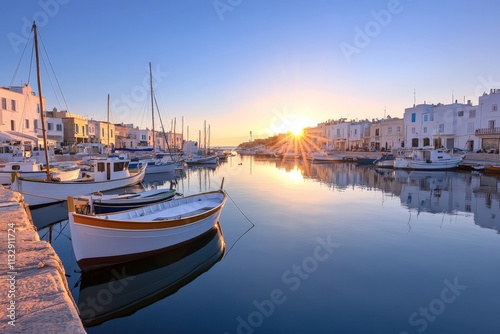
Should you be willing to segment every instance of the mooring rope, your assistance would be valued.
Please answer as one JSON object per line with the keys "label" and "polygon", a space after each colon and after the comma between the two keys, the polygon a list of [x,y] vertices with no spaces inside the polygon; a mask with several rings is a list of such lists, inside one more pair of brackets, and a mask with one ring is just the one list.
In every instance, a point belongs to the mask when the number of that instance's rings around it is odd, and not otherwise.
{"label": "mooring rope", "polygon": [[228,191],[225,191],[228,197],[238,210],[246,219],[251,225],[233,244],[229,249],[226,254],[227,255],[229,254],[239,240],[252,229],[255,225],[245,214],[238,206],[236,203],[227,192]]}

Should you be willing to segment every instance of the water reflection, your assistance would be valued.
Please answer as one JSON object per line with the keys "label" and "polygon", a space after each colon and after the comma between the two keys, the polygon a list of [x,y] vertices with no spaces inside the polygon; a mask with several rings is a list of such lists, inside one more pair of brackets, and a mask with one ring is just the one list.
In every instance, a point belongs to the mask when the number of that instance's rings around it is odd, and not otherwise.
{"label": "water reflection", "polygon": [[416,212],[441,213],[453,215],[458,214],[473,214],[475,223],[480,226],[500,231],[500,180],[498,176],[466,171],[410,171],[358,166],[352,163],[312,164],[300,160],[292,161],[276,161],[276,167],[292,173],[298,170],[302,173],[303,178],[314,180],[326,185],[332,190],[341,191],[351,187],[359,187],[369,189],[378,189],[387,195],[392,195],[400,197],[402,206]]}
{"label": "water reflection", "polygon": [[88,327],[95,326],[112,319],[129,315],[172,294],[204,273],[223,258],[225,250],[225,244],[219,223],[214,228],[199,238],[174,249],[150,257],[92,271],[82,273],[78,302],[78,306],[83,324]]}

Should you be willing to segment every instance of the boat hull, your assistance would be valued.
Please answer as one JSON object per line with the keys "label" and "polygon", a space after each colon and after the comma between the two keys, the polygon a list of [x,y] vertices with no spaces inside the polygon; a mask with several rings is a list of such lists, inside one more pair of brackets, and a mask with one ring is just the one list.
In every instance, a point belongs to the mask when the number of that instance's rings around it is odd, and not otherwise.
{"label": "boat hull", "polygon": [[226,194],[222,190],[213,192],[199,194],[143,207],[139,209],[120,212],[113,214],[107,214],[87,216],[73,212],[68,213],[74,253],[78,264],[82,270],[123,262],[133,257],[141,257],[176,246],[193,239],[209,231],[219,220],[222,209],[226,201]]}
{"label": "boat hull", "polygon": [[[109,199],[96,196],[89,196],[89,201],[92,201],[93,212],[97,214],[106,213],[110,213],[119,211],[130,210],[135,209],[141,206],[149,205],[173,199],[176,194],[176,190],[162,190],[162,191],[150,196],[143,197],[119,198],[119,195],[115,198],[109,198]],[[148,191],[144,192],[147,193]]]}
{"label": "boat hull", "polygon": [[70,196],[88,195],[94,192],[103,191],[120,188],[141,183],[144,177],[146,168],[145,167],[128,177],[111,180],[101,181],[88,181],[80,180],[61,182],[46,181],[42,179],[21,178],[16,176],[11,186],[11,190],[20,192],[24,198],[24,202],[32,208],[64,201]]}

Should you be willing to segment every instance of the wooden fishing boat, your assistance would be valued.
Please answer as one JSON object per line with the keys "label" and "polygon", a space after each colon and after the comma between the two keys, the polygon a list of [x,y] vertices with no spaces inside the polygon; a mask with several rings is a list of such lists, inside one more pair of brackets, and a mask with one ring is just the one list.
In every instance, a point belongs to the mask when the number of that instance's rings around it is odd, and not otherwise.
{"label": "wooden fishing boat", "polygon": [[103,213],[108,213],[134,209],[139,207],[173,199],[177,194],[175,188],[169,189],[152,189],[140,192],[129,192],[121,194],[110,194],[108,195],[100,193],[96,193],[89,195],[79,197],[78,200],[84,201],[84,208],[83,212],[94,213],[98,214]]}
{"label": "wooden fishing boat", "polygon": [[[147,257],[97,269],[82,272],[78,301],[78,308],[82,322],[86,327],[95,326],[116,318],[130,315],[145,307],[171,295],[209,270],[224,257],[226,247],[220,225],[216,224],[213,228],[203,235],[176,248]],[[103,291],[108,291],[110,298],[103,301],[101,297]],[[118,289],[110,289],[111,284],[120,288]]]}
{"label": "wooden fishing boat", "polygon": [[74,198],[68,197],[69,222],[74,252],[78,265],[83,269],[128,261],[133,258],[142,257],[176,246],[200,236],[213,228],[218,221],[224,205],[227,199],[227,195],[221,186],[220,190],[202,193],[142,207],[137,209],[105,214],[80,214],[75,212]]}

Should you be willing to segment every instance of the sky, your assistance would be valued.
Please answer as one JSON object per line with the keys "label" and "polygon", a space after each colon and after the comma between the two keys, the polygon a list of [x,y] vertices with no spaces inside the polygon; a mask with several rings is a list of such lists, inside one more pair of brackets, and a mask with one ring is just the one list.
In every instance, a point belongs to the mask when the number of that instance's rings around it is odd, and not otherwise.
{"label": "sky", "polygon": [[[203,137],[205,121],[210,127],[210,146],[231,146],[253,139],[269,137],[298,127],[314,126],[318,123],[341,118],[356,120],[403,116],[404,110],[414,104],[463,102],[470,99],[474,105],[483,92],[500,87],[500,46],[498,42],[500,2],[494,0],[464,1],[399,0],[301,0],[154,0],[132,1],[23,0],[3,2],[0,24],[0,86],[20,85],[29,81],[36,92],[36,79],[31,59],[33,41],[30,32],[32,22],[37,21],[42,59],[42,91],[47,100],[47,109],[57,108],[92,119],[107,121],[107,95],[111,95],[110,121],[151,128],[151,107],[149,77],[149,62],[153,70],[154,92],[165,131],[175,130],[191,140],[198,140],[200,131]],[[156,118],[155,129],[162,130]]]}

